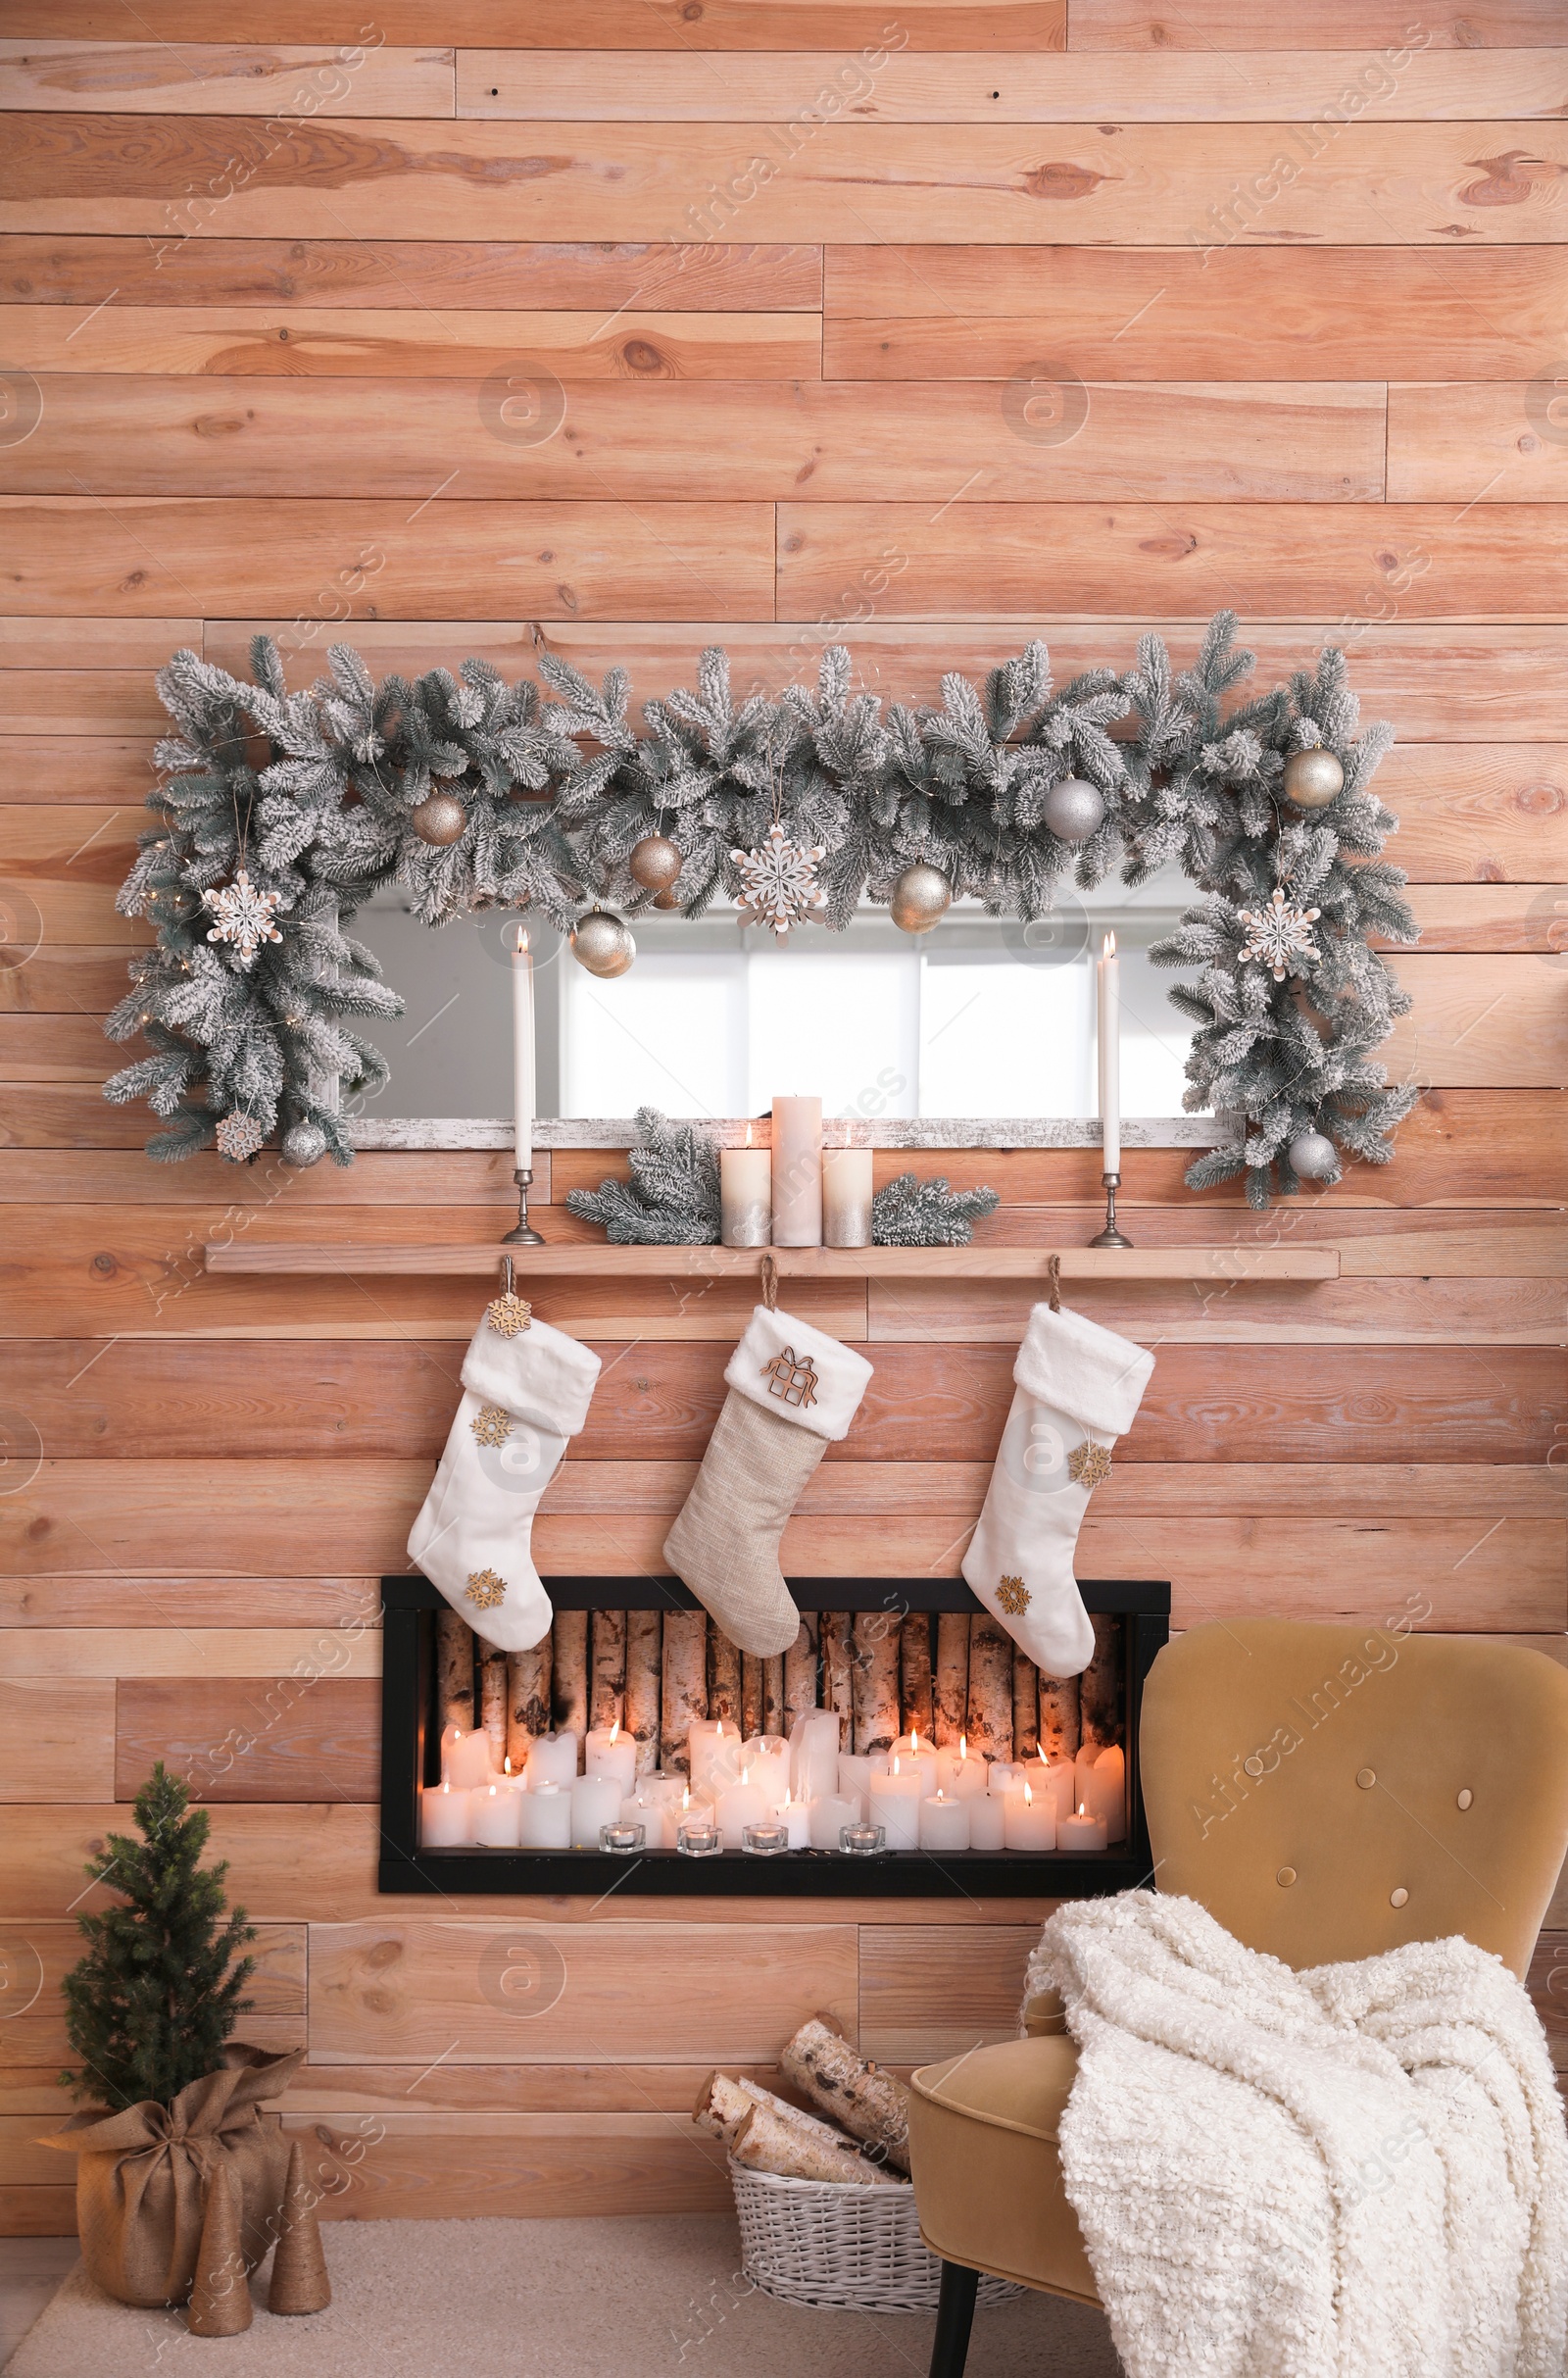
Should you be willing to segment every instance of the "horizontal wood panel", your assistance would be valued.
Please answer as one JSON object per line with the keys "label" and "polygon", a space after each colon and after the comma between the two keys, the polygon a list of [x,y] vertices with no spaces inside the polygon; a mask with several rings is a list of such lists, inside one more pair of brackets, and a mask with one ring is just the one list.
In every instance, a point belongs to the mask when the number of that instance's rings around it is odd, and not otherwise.
{"label": "horizontal wood panel", "polygon": [[[73,2056],[64,2022],[59,1983],[83,1953],[83,1938],[74,1922],[37,1920],[29,1915],[24,1932],[6,1939],[7,2020],[0,2024],[0,2069],[9,2075],[27,2067],[48,2067],[50,2077]],[[254,2008],[240,2017],[239,2036],[275,2052],[306,2045],[306,1927],[301,1924],[263,1924],[247,1953],[257,1961],[244,1993]],[[55,2098],[61,2128],[74,2109],[72,2101],[59,2091]],[[2,2097],[8,2122],[16,2117]],[[35,2136],[41,2126],[35,2116],[30,2126]]]}
{"label": "horizontal wood panel", "polygon": [[1389,391],[1388,441],[1388,492],[1391,502],[1428,502],[1446,499],[1482,504],[1562,502],[1568,493],[1568,366],[1543,356],[1538,376],[1532,380],[1392,387]]}
{"label": "horizontal wood panel", "polygon": [[405,502],[125,499],[109,509],[92,497],[0,497],[0,531],[9,546],[13,597],[43,613],[167,612],[177,593],[220,615],[258,605],[291,612],[317,640],[317,622],[366,614],[458,613],[503,583],[521,606],[547,618],[632,612],[658,619],[767,614],[773,603],[773,515],[766,504],[665,504],[635,509],[610,503],[463,503],[433,500],[452,472],[433,455],[423,498],[411,513]]}
{"label": "horizontal wood panel", "polygon": [[[0,1150],[0,1204],[112,1202],[122,1207],[141,1205],[197,1206],[217,1223],[226,1211],[275,1206],[284,1167],[263,1156],[255,1165],[234,1166],[210,1150],[172,1167],[153,1167],[139,1154]],[[429,1210],[430,1224],[455,1221],[448,1208],[493,1207],[497,1217],[514,1204],[510,1147],[505,1150],[361,1152],[350,1168],[328,1164],[288,1174],[288,1207],[355,1206],[355,1228],[384,1208],[415,1207]],[[532,1203],[549,1203],[551,1152],[536,1150]],[[197,1236],[212,1235],[204,1220]],[[183,1244],[188,1220],[178,1233]]]}
{"label": "horizontal wood panel", "polygon": [[[453,0],[442,16],[442,34],[453,43],[549,50],[582,48],[687,49],[692,39],[685,0],[534,0],[522,11],[507,0]],[[873,45],[887,30],[886,0],[704,0],[702,41],[714,50],[819,48],[825,44]],[[914,46],[949,51],[966,38],[984,47],[1029,51],[1065,46],[1065,0],[912,0],[898,23]],[[224,25],[232,39],[353,41],[367,32],[357,0],[226,0]],[[10,14],[19,34],[92,37],[124,31],[120,10],[106,21],[106,0],[15,0]],[[201,41],[214,29],[210,0],[137,0],[135,24],[148,39]],[[385,0],[374,25],[391,42],[423,40],[429,28],[423,0]]]}
{"label": "horizontal wood panel", "polygon": [[581,2117],[397,2116],[378,2121],[374,2148],[367,2153],[364,2123],[355,2119],[337,2126],[284,2115],[284,2127],[305,2143],[307,2175],[321,2192],[320,2212],[327,2219],[601,2218],[612,2214],[723,2214],[733,2205],[721,2144],[665,2115],[642,2111],[620,2116]]}
{"label": "horizontal wood panel", "polygon": [[[715,59],[703,50],[600,52],[592,63],[592,109],[599,121],[700,121],[775,124],[849,111],[862,123],[1292,122],[1314,119],[1335,106],[1369,122],[1548,118],[1568,100],[1568,78],[1532,51],[1428,50],[1409,57],[1396,75],[1358,44],[1344,53],[1264,54],[1250,58],[1243,73],[1217,73],[1208,55],[1125,56],[995,53],[971,48],[940,54],[904,46],[874,70],[839,51],[731,53]],[[478,49],[457,53],[457,113],[463,117],[532,122],[576,121],[584,112],[584,65],[578,54]]]}
{"label": "horizontal wood panel", "polygon": [[545,147],[487,124],[346,120],[291,124],[284,138],[241,117],[151,118],[19,112],[9,120],[8,159],[0,174],[0,228],[27,231],[116,231],[168,239],[210,228],[218,207],[226,235],[387,237],[415,222],[426,236],[673,240],[719,236],[738,218],[751,237],[779,241],[907,239],[1213,248],[1240,236],[1368,245],[1525,244],[1555,241],[1557,179],[1568,166],[1568,134],[1560,122],[1534,124],[1525,148],[1507,119],[1474,124],[1225,125],[1055,126],[827,125],[760,134],[729,126],[552,124]]}
{"label": "horizontal wood panel", "polygon": [[[294,1802],[314,1800],[372,1804],[378,1801],[380,1745],[379,1687],[374,1681],[326,1676],[318,1664],[268,1680],[129,1678],[120,1683],[115,1716],[115,1798],[131,1801],[158,1759],[187,1780],[193,1798],[203,1801]],[[98,1797],[79,1790],[70,1797]]]}
{"label": "horizontal wood panel", "polygon": [[791,243],[526,242],[493,239],[442,243],[410,236],[377,241],[329,237],[306,242],[212,236],[157,245],[112,236],[0,233],[0,302],[94,307],[114,299],[127,306],[331,307],[560,310],[646,305],[665,311],[816,311],[821,301],[822,268],[820,247]]}
{"label": "horizontal wood panel", "polygon": [[1541,505],[1471,509],[1461,517],[1448,505],[1324,506],[1307,515],[1295,505],[1124,504],[1109,512],[1079,503],[1001,505],[965,500],[935,515],[900,502],[778,504],[779,608],[784,614],[836,616],[881,592],[878,580],[888,575],[887,609],[913,619],[980,610],[1023,615],[1048,573],[1068,572],[1084,611],[1209,612],[1232,604],[1251,618],[1288,618],[1343,605],[1348,628],[1363,618],[1549,618],[1568,609],[1568,512]]}
{"label": "horizontal wood panel", "polygon": [[135,737],[74,735],[69,732],[48,735],[19,734],[0,737],[0,804],[14,799],[71,801],[98,804],[111,798],[126,804],[140,804],[157,780],[149,737],[138,733]]}
{"label": "horizontal wood panel", "polygon": [[[210,42],[175,48],[163,41],[62,40],[51,42],[0,40],[0,110],[135,111],[160,115],[233,113],[253,115],[446,117],[454,112],[455,60],[452,50],[382,46],[337,48],[329,42],[300,48]],[[124,11],[126,31],[135,29],[135,11]]]}
{"label": "horizontal wood panel", "polygon": [[[115,1572],[44,1579],[0,1578],[0,1625],[103,1628],[130,1622],[188,1628],[336,1627],[365,1619],[379,1624],[379,1579],[372,1577],[291,1577],[227,1580],[200,1576],[136,1580],[127,1586]],[[1465,1497],[1467,1509],[1482,1509],[1475,1490]],[[111,1798],[112,1780],[93,1798]]]}
{"label": "horizontal wood panel", "polygon": [[[1035,601],[1024,620],[998,622],[989,597],[985,622],[892,622],[852,602],[845,616],[666,627],[629,620],[600,626],[495,622],[422,621],[416,626],[381,620],[355,623],[353,639],[377,673],[458,666],[472,651],[513,675],[535,665],[542,644],[597,679],[612,665],[627,668],[636,701],[693,681],[698,654],[709,641],[726,645],[737,689],[777,689],[804,676],[814,679],[825,647],[839,640],[852,645],[856,684],[894,700],[939,702],[941,675],[954,669],[978,678],[1038,632],[1047,639],[1058,683],[1091,666],[1132,667],[1138,635],[1148,626],[1165,637],[1177,669],[1195,657],[1200,631],[1191,620],[1140,608],[1129,585],[1117,625],[1039,607],[1059,580],[1054,566],[1032,590]],[[1364,621],[1347,615],[1344,588],[1317,619],[1277,625],[1250,615],[1246,637],[1263,686],[1282,680],[1329,642],[1348,649],[1363,715],[1396,719],[1403,737],[1492,746],[1523,740],[1568,741],[1568,626],[1544,624],[1498,626]],[[292,619],[246,617],[209,622],[204,655],[242,670],[250,634],[295,629]],[[288,666],[289,683],[307,684],[318,671],[327,634]]]}
{"label": "horizontal wood panel", "polygon": [[[1426,957],[1416,952],[1391,959],[1392,969],[1415,1002],[1410,1015],[1398,1021],[1380,1054],[1392,1078],[1447,1086],[1533,1086],[1560,1088],[1568,1079],[1568,960],[1561,956],[1527,958]],[[1555,921],[1556,894],[1546,896]]]}
{"label": "horizontal wood panel", "polygon": [[1259,377],[1530,379],[1558,350],[1568,261],[1552,249],[1430,253],[1419,248],[1223,246],[1209,250],[1034,250],[1012,245],[910,245],[892,240],[874,245],[831,244],[825,254],[823,369],[827,378],[889,379],[1005,376],[1044,355],[1087,377]]}
{"label": "horizontal wood panel", "polygon": [[1073,0],[1071,46],[1079,50],[1246,49],[1381,47],[1402,55],[1419,34],[1421,43],[1467,52],[1518,44],[1545,50],[1568,41],[1568,32],[1552,0],[1484,0],[1452,18],[1410,24],[1409,13],[1394,0],[1291,0],[1288,9],[1259,13],[1246,0],[1186,0],[1180,13],[1151,5],[1151,0]]}
{"label": "horizontal wood panel", "polygon": [[975,1957],[973,1942],[943,1925],[893,1925],[862,1935],[859,1967],[859,2048],[862,2055],[886,2065],[920,2064],[1018,2037],[1028,1957],[1039,1944],[1038,1926],[998,1923],[986,1927],[984,1956]]}
{"label": "horizontal wood panel", "polygon": [[1490,749],[1456,744],[1401,742],[1388,756],[1375,778],[1376,793],[1401,820],[1389,854],[1416,882],[1568,880],[1568,748],[1550,743],[1500,744]]}
{"label": "horizontal wood panel", "polygon": [[[541,313],[307,306],[297,303],[275,308],[111,305],[85,322],[61,304],[9,305],[3,318],[8,362],[37,373],[177,374],[296,379],[423,377],[444,380],[483,379],[539,363],[564,380],[626,380],[639,388],[663,380],[817,380],[821,374],[818,320],[803,314],[662,312],[633,308],[609,316],[604,311]],[[328,427],[313,411],[313,428]]]}
{"label": "horizontal wood panel", "polygon": [[379,1677],[382,1649],[373,1611],[341,1621],[332,1630],[216,1628],[194,1631],[140,1623],[121,1632],[81,1627],[21,1634],[12,1646],[9,1664],[14,1678],[119,1677],[122,1688],[132,1679],[279,1679],[290,1675],[303,1688],[335,1676]]}
{"label": "horizontal wood panel", "polygon": [[564,1935],[545,1919],[532,1925],[453,1923],[432,1918],[314,1928],[311,1945],[310,2018],[313,2062],[408,2062],[441,2055],[455,2062],[614,2061],[627,2055],[648,2061],[770,2057],[812,2012],[831,2012],[853,2033],[857,2018],[858,1937],[854,1927],[730,1924],[718,1959],[707,1940],[673,1924],[643,1921],[576,1926]]}
{"label": "horizontal wood panel", "polygon": [[199,648],[205,623],[198,618],[56,621],[22,615],[0,616],[0,669],[117,669],[137,674],[157,669],[172,649],[181,644]]}
{"label": "horizontal wood panel", "polygon": [[[650,378],[558,385],[569,360],[546,344],[535,357],[522,337],[474,397],[442,379],[199,380],[170,375],[44,374],[42,421],[29,438],[0,450],[0,489],[45,495],[95,484],[107,441],[120,440],[116,486],[129,496],[428,497],[450,471],[452,498],[625,498],[662,505],[751,500],[978,502],[1002,497],[1360,503],[1383,494],[1384,392],[1366,384],[1091,387],[1071,395],[1086,408],[1076,434],[1054,436],[1059,395],[1053,382],[1037,400],[1030,384],[948,383],[905,389]],[[536,439],[513,435],[499,411],[514,383],[535,403],[564,407],[560,431]],[[1037,435],[1024,409],[1034,401],[1050,407],[1047,434]],[[437,517],[455,530],[464,517],[442,506]],[[658,343],[632,339],[652,358]]]}
{"label": "horizontal wood panel", "polygon": [[114,1797],[115,1686],[112,1678],[67,1681],[46,1674],[34,1677],[15,1676],[0,1682],[0,1724],[7,1749],[0,1769],[0,1803],[46,1803]]}

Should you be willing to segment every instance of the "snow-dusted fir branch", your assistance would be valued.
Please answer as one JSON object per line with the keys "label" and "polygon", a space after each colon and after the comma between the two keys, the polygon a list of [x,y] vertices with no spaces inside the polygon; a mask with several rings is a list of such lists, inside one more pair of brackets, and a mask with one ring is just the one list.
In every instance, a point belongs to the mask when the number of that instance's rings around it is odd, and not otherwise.
{"label": "snow-dusted fir branch", "polygon": [[[400,882],[430,925],[490,906],[541,911],[564,928],[601,904],[633,916],[655,899],[693,917],[725,897],[786,930],[798,913],[842,931],[864,897],[890,901],[910,868],[926,869],[923,887],[1027,920],[1049,912],[1066,878],[1091,888],[1118,865],[1129,884],[1176,862],[1203,895],[1155,958],[1195,973],[1170,996],[1197,1024],[1187,1105],[1241,1108],[1250,1122],[1245,1153],[1205,1155],[1188,1176],[1200,1189],[1245,1167],[1254,1202],[1297,1185],[1290,1150],[1333,1144],[1376,1163],[1412,1094],[1389,1088],[1374,1052],[1407,1003],[1370,941],[1414,938],[1399,874],[1377,856],[1395,822],[1368,788],[1391,730],[1358,727],[1343,656],[1330,650],[1286,687],[1233,707],[1252,665],[1221,614],[1191,669],[1176,674],[1158,638],[1145,638],[1130,675],[1100,667],[1057,689],[1040,641],[992,670],[982,687],[949,673],[939,706],[912,710],[854,689],[851,654],[827,651],[815,687],[735,699],[723,652],[703,653],[694,685],[646,702],[634,720],[626,671],[612,668],[600,687],[552,655],[540,661],[542,687],[507,683],[484,662],[377,681],[349,646],[331,649],[329,674],[291,696],[274,646],[256,639],[249,684],[183,651],[158,680],[177,731],[158,747],[166,776],[120,906],[157,926],[109,1030],[150,1047],[106,1087],[115,1101],[144,1097],[171,1125],[150,1144],[163,1157],[211,1144],[239,1157],[276,1128],[317,1137],[349,1162],[341,1100],[385,1078],[379,1060],[348,1019],[398,1012],[398,998],[342,924],[378,885]],[[1291,798],[1287,768],[1312,751],[1330,755],[1344,782],[1310,810]],[[656,836],[662,871],[654,881],[633,856]]]}

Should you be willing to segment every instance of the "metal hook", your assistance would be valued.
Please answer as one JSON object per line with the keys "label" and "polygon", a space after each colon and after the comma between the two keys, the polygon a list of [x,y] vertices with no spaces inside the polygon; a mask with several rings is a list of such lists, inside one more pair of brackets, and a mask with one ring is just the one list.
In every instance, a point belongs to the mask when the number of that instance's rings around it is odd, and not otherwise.
{"label": "metal hook", "polygon": [[509,1297],[514,1295],[514,1271],[513,1259],[509,1256],[504,1256],[501,1260],[500,1268],[502,1294]]}
{"label": "metal hook", "polygon": [[1059,1313],[1061,1309],[1060,1282],[1060,1272],[1061,1259],[1059,1254],[1052,1253],[1049,1263],[1049,1310],[1054,1313]]}
{"label": "metal hook", "polygon": [[771,1313],[777,1311],[777,1266],[771,1252],[762,1257],[760,1272],[763,1300],[767,1311]]}

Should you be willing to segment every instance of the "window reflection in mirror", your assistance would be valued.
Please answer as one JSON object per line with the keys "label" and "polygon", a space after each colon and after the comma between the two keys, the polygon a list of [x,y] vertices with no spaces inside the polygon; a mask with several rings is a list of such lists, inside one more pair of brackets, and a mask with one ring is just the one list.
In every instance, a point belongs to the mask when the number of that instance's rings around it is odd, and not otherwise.
{"label": "window reflection in mirror", "polygon": [[[1027,926],[961,902],[929,934],[912,939],[869,907],[840,935],[807,924],[780,938],[718,908],[697,920],[648,911],[632,919],[638,958],[628,973],[609,982],[587,974],[547,920],[527,917],[535,954],[539,1115],[623,1117],[648,1103],[674,1116],[721,1117],[764,1114],[775,1092],[821,1091],[825,1116],[1086,1118],[1096,1113],[1095,963],[1104,931],[1114,929],[1122,962],[1122,1110],[1129,1116],[1179,1116],[1191,1028],[1166,999],[1175,972],[1150,966],[1147,953],[1195,895],[1175,872],[1131,892],[1111,882],[1091,895],[1064,889],[1057,912]],[[368,1115],[406,1117],[505,1117],[511,1103],[510,912],[489,911],[433,930],[418,923],[398,892],[385,892],[361,912],[351,930],[369,943],[408,1004],[404,1017],[372,1028],[392,1073]]]}

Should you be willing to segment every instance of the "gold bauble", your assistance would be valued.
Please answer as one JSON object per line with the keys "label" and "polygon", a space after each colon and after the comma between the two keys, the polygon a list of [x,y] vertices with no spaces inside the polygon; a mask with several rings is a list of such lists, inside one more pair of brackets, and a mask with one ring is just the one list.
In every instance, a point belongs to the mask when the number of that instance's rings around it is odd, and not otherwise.
{"label": "gold bauble", "polygon": [[1284,788],[1287,798],[1302,810],[1315,810],[1328,806],[1341,792],[1345,782],[1343,766],[1332,752],[1319,747],[1294,753],[1287,760],[1284,774]]}
{"label": "gold bauble", "polygon": [[681,905],[679,894],[674,889],[667,889],[658,893],[654,900],[653,905],[656,910],[666,912],[678,911]]}
{"label": "gold bauble", "polygon": [[650,834],[639,840],[630,854],[629,865],[631,875],[641,887],[654,892],[664,892],[675,883],[682,867],[682,855],[674,842],[661,834]]}
{"label": "gold bauble", "polygon": [[574,958],[592,974],[602,979],[613,979],[628,970],[634,961],[636,950],[634,937],[622,919],[607,912],[594,910],[580,919],[569,937]]}
{"label": "gold bauble", "polygon": [[895,881],[889,905],[893,921],[905,932],[917,935],[927,932],[935,926],[949,908],[953,897],[952,884],[941,870],[921,861],[906,868]]}
{"label": "gold bauble", "polygon": [[449,791],[436,788],[413,811],[411,821],[416,835],[427,844],[436,847],[449,847],[460,840],[466,826],[466,814],[461,801]]}

